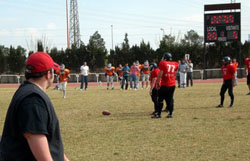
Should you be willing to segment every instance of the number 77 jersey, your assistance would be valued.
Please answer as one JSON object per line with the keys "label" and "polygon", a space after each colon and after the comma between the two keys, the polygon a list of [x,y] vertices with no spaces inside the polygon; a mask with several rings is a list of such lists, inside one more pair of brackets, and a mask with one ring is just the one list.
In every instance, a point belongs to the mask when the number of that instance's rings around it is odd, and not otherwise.
{"label": "number 77 jersey", "polygon": [[163,73],[161,81],[161,85],[164,86],[168,87],[175,86],[176,82],[175,79],[179,64],[177,62],[171,61],[166,61],[164,60],[159,63],[159,67],[160,71],[163,71]]}

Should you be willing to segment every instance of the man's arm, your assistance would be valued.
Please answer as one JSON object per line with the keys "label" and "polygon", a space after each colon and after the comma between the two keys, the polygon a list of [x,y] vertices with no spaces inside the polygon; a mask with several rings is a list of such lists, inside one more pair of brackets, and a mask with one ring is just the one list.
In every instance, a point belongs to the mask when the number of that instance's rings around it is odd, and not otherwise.
{"label": "man's arm", "polygon": [[248,74],[248,69],[246,64],[245,67],[246,74]]}
{"label": "man's arm", "polygon": [[161,80],[163,73],[163,71],[161,69],[160,71],[157,78],[156,83],[156,88],[158,88],[159,83]]}
{"label": "man's arm", "polygon": [[32,152],[34,156],[37,161],[53,161],[52,157],[50,153],[47,139],[45,135],[41,134],[37,134],[25,133],[24,136],[26,139]]}
{"label": "man's arm", "polygon": [[64,155],[64,161],[69,161],[69,160],[65,154]]}
{"label": "man's arm", "polygon": [[156,77],[152,79],[152,83],[150,85],[150,95],[152,95],[152,91],[154,87],[155,81],[156,83],[157,78]]}

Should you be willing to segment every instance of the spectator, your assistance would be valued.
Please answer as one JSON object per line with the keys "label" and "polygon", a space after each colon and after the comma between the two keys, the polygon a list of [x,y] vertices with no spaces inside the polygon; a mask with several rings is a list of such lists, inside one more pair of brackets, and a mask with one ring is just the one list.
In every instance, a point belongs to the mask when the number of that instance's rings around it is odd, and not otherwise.
{"label": "spectator", "polygon": [[[133,62],[133,64],[130,69],[131,70],[130,75],[130,89],[132,89],[136,90],[137,88],[137,75],[140,70],[137,64],[135,63],[137,62]],[[134,89],[133,86],[133,81],[134,83]]]}
{"label": "spectator", "polygon": [[81,78],[81,84],[80,88],[81,92],[83,88],[83,83],[85,83],[85,90],[89,89],[88,88],[88,80],[89,68],[87,64],[87,62],[83,62],[85,63],[80,67],[81,74],[80,72]]}
{"label": "spectator", "polygon": [[128,63],[126,63],[122,70],[123,74],[122,87],[123,90],[124,88],[124,84],[126,80],[125,90],[129,89],[128,88],[128,84],[129,78],[130,69],[128,65]]}
{"label": "spectator", "polygon": [[180,86],[181,88],[185,88],[186,86],[186,79],[188,78],[186,78],[188,67],[184,59],[181,61],[181,64],[179,64],[179,68],[180,80]]}
{"label": "spectator", "polygon": [[188,64],[187,78],[187,88],[189,85],[189,80],[192,87],[193,85],[193,62],[192,64],[191,60],[188,60],[187,66]]}
{"label": "spectator", "polygon": [[[176,73],[176,77],[178,84],[178,88],[180,88],[180,74],[179,69]],[[181,60],[178,60],[178,64],[180,65],[181,64]]]}
{"label": "spectator", "polygon": [[18,89],[15,93],[9,106],[5,121],[2,137],[0,144],[0,161],[30,161],[39,160],[69,161],[64,153],[64,149],[60,131],[59,122],[52,104],[48,96],[45,92],[52,84],[54,79],[54,73],[59,67],[59,65],[55,64],[51,57],[46,53],[42,52],[38,52],[30,55],[25,64],[25,75],[26,81],[20,85]]}

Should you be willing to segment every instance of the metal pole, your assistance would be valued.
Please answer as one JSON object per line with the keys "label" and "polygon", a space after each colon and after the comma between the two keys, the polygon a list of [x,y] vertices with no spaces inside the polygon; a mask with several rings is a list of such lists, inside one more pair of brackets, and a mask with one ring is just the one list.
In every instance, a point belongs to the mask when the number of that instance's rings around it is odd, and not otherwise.
{"label": "metal pole", "polygon": [[67,30],[67,47],[69,50],[69,28],[68,15],[68,0],[66,0],[66,16]]}
{"label": "metal pole", "polygon": [[113,25],[111,25],[111,37],[112,49],[113,51]]}
{"label": "metal pole", "polygon": [[203,74],[204,74],[203,78],[204,80],[207,79],[207,71],[206,70],[207,66],[206,53],[207,53],[206,46],[206,42],[204,42],[204,47],[203,60],[203,70],[204,70]]}
{"label": "metal pole", "polygon": [[239,52],[239,61],[240,73],[239,78],[243,78],[242,65],[242,59],[241,46],[241,41],[238,43],[240,43],[239,47],[240,45]]}

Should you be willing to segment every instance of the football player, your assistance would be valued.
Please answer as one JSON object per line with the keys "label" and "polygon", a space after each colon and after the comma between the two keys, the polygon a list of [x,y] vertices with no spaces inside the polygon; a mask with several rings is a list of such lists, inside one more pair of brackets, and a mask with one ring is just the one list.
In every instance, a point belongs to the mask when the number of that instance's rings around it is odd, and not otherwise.
{"label": "football player", "polygon": [[159,90],[159,96],[158,100],[157,113],[151,118],[161,118],[161,114],[163,106],[163,101],[165,100],[167,104],[167,106],[169,113],[166,118],[170,118],[174,117],[172,115],[174,108],[174,95],[176,80],[175,82],[176,73],[178,70],[178,66],[179,66],[178,62],[172,61],[172,54],[167,52],[163,54],[163,56],[162,60],[159,64],[159,68],[160,70],[156,83],[156,88],[159,88],[159,84],[161,81],[161,86]]}
{"label": "football player", "polygon": [[232,63],[235,67],[235,80],[236,86],[238,84],[237,73],[238,63],[236,59],[237,58],[233,58]]}
{"label": "football player", "polygon": [[123,70],[122,72],[123,67],[122,64],[118,64],[120,65],[116,68],[116,72],[118,76],[118,81],[119,79],[121,90],[122,88],[123,74]]}
{"label": "football player", "polygon": [[115,66],[114,68],[110,62],[105,68],[104,71],[105,69],[105,75],[107,79],[107,90],[109,90],[109,85],[111,85],[113,91],[114,89],[113,79],[115,68]]}
{"label": "football player", "polygon": [[[150,78],[150,95],[152,100],[154,104],[154,112],[151,114],[153,115],[157,112],[158,100],[158,89],[156,87],[156,82],[158,75],[160,71],[159,68],[158,68],[156,63],[151,63],[149,67],[150,71],[151,71]],[[157,86],[160,87],[160,84]]]}
{"label": "football player", "polygon": [[235,82],[235,71],[236,71],[235,67],[231,62],[231,58],[227,56],[223,58],[223,63],[225,64],[221,67],[223,78],[223,82],[220,93],[221,98],[221,102],[220,103],[217,107],[217,108],[221,108],[223,107],[224,99],[225,92],[228,90],[229,95],[231,99],[231,102],[229,107],[233,107],[234,101],[233,87],[236,85]]}
{"label": "football player", "polygon": [[65,68],[65,65],[63,64],[60,65],[60,70],[59,70],[56,72],[59,78],[59,83],[58,88],[63,91],[63,98],[66,98],[66,89],[68,80],[70,77],[70,70]]}
{"label": "football player", "polygon": [[246,58],[245,61],[245,68],[247,75],[247,85],[249,89],[249,93],[248,91],[247,95],[250,95],[250,58]]}
{"label": "football player", "polygon": [[142,87],[144,90],[144,84],[146,84],[146,88],[145,86],[146,89],[148,87],[149,79],[150,75],[149,77],[150,72],[149,67],[149,62],[147,61],[146,60],[142,66],[141,65],[142,77]]}

